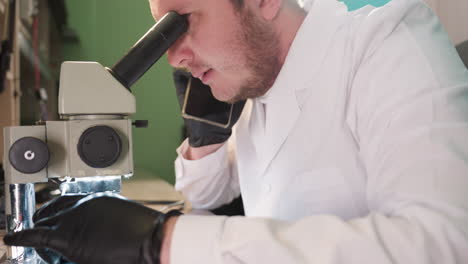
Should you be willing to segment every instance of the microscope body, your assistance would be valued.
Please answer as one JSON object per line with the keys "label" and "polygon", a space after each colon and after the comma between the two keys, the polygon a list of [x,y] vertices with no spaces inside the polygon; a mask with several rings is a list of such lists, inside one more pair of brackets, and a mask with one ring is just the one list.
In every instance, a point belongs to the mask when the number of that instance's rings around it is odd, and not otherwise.
{"label": "microscope body", "polygon": [[[4,128],[5,203],[5,209],[7,220],[7,232],[16,232],[33,227],[32,216],[35,210],[34,184],[49,181],[49,179],[59,179],[61,195],[80,194],[87,194],[99,192],[120,192],[122,176],[129,177],[133,175],[132,122],[129,117],[136,112],[135,99],[129,90],[124,87],[101,65],[95,62],[64,62],[61,69],[59,97],[59,113],[62,119],[58,121],[47,121],[35,126],[21,126]],[[9,247],[7,251],[8,258],[14,263],[38,263],[33,249],[20,247]]]}
{"label": "microscope body", "polygon": [[[8,233],[21,231],[33,227],[32,218],[36,206],[35,199],[34,184],[59,179],[61,195],[80,194],[87,194],[99,192],[121,192],[121,177],[129,177],[133,175],[132,126],[145,127],[145,122],[132,122],[130,118],[136,111],[135,98],[129,89],[188,29],[187,17],[171,11],[164,16],[111,68],[104,67],[96,62],[64,62],[61,67],[59,97],[58,101],[60,120],[42,122],[36,126],[5,127],[4,132],[5,206]],[[7,247],[7,262],[12,263],[42,263],[32,248],[16,247]]]}

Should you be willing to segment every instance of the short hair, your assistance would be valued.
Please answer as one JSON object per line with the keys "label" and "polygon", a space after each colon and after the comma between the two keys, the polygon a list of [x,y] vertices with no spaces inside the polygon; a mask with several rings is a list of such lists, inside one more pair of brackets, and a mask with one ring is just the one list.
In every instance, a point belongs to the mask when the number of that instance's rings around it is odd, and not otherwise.
{"label": "short hair", "polygon": [[230,0],[230,1],[238,11],[240,9],[242,8],[244,4],[244,0]]}

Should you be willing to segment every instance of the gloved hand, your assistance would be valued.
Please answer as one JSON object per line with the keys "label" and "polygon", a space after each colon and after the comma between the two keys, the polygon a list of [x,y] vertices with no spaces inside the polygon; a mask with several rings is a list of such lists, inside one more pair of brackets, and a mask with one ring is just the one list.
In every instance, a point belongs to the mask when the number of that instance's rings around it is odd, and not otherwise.
{"label": "gloved hand", "polygon": [[[54,251],[63,256],[68,260],[77,263],[95,264],[144,263],[148,264],[159,263],[160,251],[163,235],[163,224],[172,216],[180,215],[180,211],[172,211],[166,214],[151,209],[132,201],[126,200],[117,195],[101,194],[94,194],[78,200],[73,204],[72,198],[66,199],[62,198],[62,202],[73,205],[51,216],[38,220],[34,228],[6,235],[4,241],[6,245],[33,247],[37,249],[47,248]],[[58,199],[50,204],[52,209],[43,209],[41,215],[45,214],[45,210],[52,212],[57,208],[64,208]]]}
{"label": "gloved hand", "polygon": [[[230,136],[232,132],[232,128],[239,118],[242,112],[246,100],[235,103],[233,106],[233,110],[230,125],[226,128],[224,128],[212,125],[195,120],[189,119],[184,119],[184,121],[188,131],[189,144],[193,147],[199,147],[207,145],[222,143],[226,141]],[[206,86],[198,79],[191,76],[191,74],[183,70],[178,69],[173,72],[173,77],[176,89],[178,99],[181,109],[183,105],[188,82],[192,78],[192,89],[199,87]],[[213,111],[209,113],[203,118],[211,120],[217,120],[221,116],[225,116],[229,114],[228,112],[220,112],[219,109],[213,109]]]}
{"label": "gloved hand", "polygon": [[[75,205],[79,200],[83,199],[87,195],[64,195],[50,201],[45,204],[34,213],[33,218],[33,222],[36,223],[43,219],[54,216],[62,211]],[[61,255],[52,250],[45,248],[36,248],[36,251],[41,258],[45,261],[50,264],[74,264],[67,260]]]}

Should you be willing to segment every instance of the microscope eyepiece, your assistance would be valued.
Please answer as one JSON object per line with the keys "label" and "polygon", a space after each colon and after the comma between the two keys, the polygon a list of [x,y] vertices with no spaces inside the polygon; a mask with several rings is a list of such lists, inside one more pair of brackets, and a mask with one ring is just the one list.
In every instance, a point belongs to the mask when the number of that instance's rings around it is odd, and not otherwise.
{"label": "microscope eyepiece", "polygon": [[118,61],[111,69],[107,69],[118,81],[128,89],[154,64],[171,46],[177,39],[187,31],[188,27],[188,21],[186,16],[185,16],[172,11],[166,14],[129,50],[127,54]]}

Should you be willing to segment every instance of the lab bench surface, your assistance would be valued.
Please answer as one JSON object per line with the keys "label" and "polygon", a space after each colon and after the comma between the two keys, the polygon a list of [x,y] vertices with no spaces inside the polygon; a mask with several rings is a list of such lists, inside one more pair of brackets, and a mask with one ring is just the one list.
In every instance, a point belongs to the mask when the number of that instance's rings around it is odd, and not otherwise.
{"label": "lab bench surface", "polygon": [[[183,212],[186,213],[190,211],[190,205],[185,202],[183,196],[175,190],[173,186],[166,182],[160,179],[149,180],[123,180],[122,185],[121,194],[130,199],[141,203],[153,209],[163,211],[167,211],[171,209],[179,209],[183,208]],[[3,237],[5,233],[5,230],[0,230],[0,263],[5,263],[6,246],[3,243]]]}

